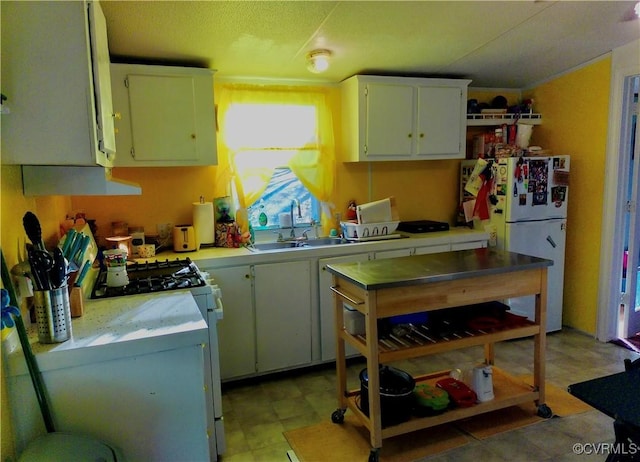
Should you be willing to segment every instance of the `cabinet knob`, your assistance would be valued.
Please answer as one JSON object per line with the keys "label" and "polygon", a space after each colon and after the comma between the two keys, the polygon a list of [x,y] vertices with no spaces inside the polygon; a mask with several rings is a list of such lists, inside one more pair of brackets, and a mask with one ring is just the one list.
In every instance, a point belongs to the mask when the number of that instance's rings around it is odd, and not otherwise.
{"label": "cabinet knob", "polygon": [[112,117],[117,120],[121,120],[122,117],[120,112],[115,112],[117,113],[112,114]]}
{"label": "cabinet knob", "polygon": [[420,133],[419,137],[422,138],[424,138],[425,134],[424,136],[424,133]]}
{"label": "cabinet knob", "polygon": [[408,135],[408,138],[412,138],[412,134],[410,132]]}
{"label": "cabinet knob", "polygon": [[191,134],[191,139],[196,139],[196,134],[191,133],[193,134]]}

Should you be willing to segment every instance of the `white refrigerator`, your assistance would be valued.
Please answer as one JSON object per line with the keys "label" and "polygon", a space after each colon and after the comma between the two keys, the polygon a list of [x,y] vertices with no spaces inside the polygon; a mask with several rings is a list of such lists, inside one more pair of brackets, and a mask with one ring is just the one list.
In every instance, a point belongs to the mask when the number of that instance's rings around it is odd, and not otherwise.
{"label": "white refrigerator", "polygon": [[[493,185],[490,197],[495,204],[490,207],[490,225],[495,226],[497,248],[553,260],[553,265],[548,268],[547,307],[547,333],[562,329],[562,319],[567,207],[568,201],[570,160],[569,156],[555,156],[553,157],[520,157],[495,159],[492,166]],[[530,296],[506,300],[513,313],[524,315],[533,320],[535,303],[534,296]],[[469,165],[463,161],[468,171]]]}

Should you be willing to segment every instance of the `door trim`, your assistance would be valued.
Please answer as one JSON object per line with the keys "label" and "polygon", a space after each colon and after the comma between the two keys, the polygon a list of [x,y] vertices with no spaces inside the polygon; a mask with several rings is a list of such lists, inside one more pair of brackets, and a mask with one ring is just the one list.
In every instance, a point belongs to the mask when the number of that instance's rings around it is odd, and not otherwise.
{"label": "door trim", "polygon": [[[626,182],[618,182],[622,161],[619,152],[621,140],[621,122],[623,114],[623,102],[625,79],[629,76],[640,74],[640,64],[637,57],[640,56],[640,39],[612,51],[612,71],[608,131],[605,165],[605,182],[603,206],[601,236],[600,267],[596,333],[596,339],[605,342],[617,337],[617,321],[620,291],[617,287],[622,275],[622,267],[616,255],[622,255],[624,243],[622,233],[618,231],[623,227]],[[615,290],[613,285],[610,281],[616,281]]]}

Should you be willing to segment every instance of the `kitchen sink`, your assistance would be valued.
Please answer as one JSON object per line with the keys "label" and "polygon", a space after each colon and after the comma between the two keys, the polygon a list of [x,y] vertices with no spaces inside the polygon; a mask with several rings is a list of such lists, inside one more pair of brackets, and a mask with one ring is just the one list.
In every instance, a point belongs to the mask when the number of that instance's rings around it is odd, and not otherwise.
{"label": "kitchen sink", "polygon": [[345,239],[327,237],[325,238],[319,238],[303,240],[259,243],[249,247],[249,250],[258,251],[262,251],[279,250],[295,248],[313,247],[330,246],[344,244],[350,242]]}
{"label": "kitchen sink", "polygon": [[276,242],[258,243],[248,247],[251,250],[265,251],[270,250],[276,250],[292,248],[298,247],[298,242],[294,241],[288,241],[284,242]]}
{"label": "kitchen sink", "polygon": [[302,240],[303,246],[309,246],[313,247],[317,246],[338,245],[349,243],[349,241],[345,239],[337,237],[336,238],[330,237],[324,238],[309,239],[303,242]]}

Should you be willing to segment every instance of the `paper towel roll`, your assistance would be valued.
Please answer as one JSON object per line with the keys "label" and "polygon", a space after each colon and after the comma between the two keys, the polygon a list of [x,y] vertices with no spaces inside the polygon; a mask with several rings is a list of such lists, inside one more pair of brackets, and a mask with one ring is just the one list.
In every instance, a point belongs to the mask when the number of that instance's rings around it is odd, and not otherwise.
{"label": "paper towel roll", "polygon": [[214,227],[214,210],[212,202],[193,202],[193,224],[196,234],[197,241],[200,245],[205,244],[210,244],[214,243],[214,238],[215,234]]}
{"label": "paper towel roll", "polygon": [[532,133],[533,126],[528,124],[517,124],[516,145],[522,149],[527,149],[529,146],[530,140]]}

